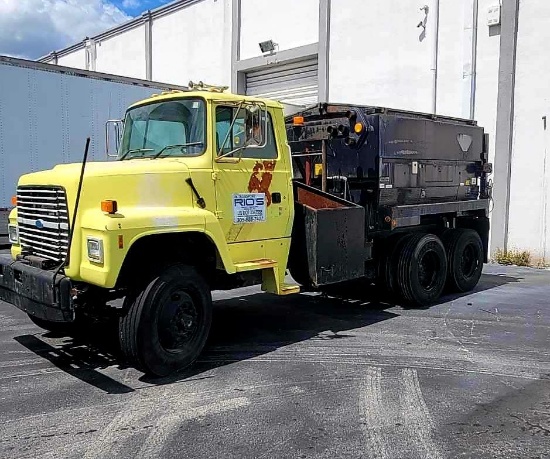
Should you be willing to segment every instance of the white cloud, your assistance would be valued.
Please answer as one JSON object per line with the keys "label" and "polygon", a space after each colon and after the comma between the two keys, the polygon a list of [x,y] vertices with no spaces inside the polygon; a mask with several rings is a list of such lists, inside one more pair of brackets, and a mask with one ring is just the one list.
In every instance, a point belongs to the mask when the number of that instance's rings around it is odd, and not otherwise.
{"label": "white cloud", "polygon": [[92,36],[130,19],[124,12],[106,0],[0,0],[0,54],[4,54],[33,59],[83,40],[87,36]]}
{"label": "white cloud", "polygon": [[122,3],[122,7],[125,9],[131,9],[139,7],[141,3],[139,0],[123,0]]}

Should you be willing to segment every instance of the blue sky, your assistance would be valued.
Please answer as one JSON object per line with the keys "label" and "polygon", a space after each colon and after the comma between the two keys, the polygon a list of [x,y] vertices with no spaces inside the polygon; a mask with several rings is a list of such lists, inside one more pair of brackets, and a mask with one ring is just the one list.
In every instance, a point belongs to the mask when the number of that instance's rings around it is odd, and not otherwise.
{"label": "blue sky", "polygon": [[140,15],[143,11],[150,10],[154,9],[164,4],[171,2],[173,0],[114,0],[110,2],[112,3],[127,14],[134,17]]}
{"label": "blue sky", "polygon": [[0,55],[6,55],[30,59],[36,59],[53,51],[61,49],[83,40],[87,36],[93,36],[139,15],[143,12],[171,2],[173,0],[0,0]]}

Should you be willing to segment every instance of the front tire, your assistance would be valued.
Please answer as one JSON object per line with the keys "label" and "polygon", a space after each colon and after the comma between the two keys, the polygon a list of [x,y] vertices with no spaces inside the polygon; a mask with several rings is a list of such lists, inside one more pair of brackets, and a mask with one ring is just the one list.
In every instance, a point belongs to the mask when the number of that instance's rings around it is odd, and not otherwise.
{"label": "front tire", "polygon": [[130,362],[147,373],[157,376],[165,376],[188,367],[196,360],[204,347],[209,333],[212,317],[212,303],[210,289],[206,283],[193,267],[178,264],[166,268],[141,291],[125,300],[127,312],[119,321],[119,335],[122,352]]}

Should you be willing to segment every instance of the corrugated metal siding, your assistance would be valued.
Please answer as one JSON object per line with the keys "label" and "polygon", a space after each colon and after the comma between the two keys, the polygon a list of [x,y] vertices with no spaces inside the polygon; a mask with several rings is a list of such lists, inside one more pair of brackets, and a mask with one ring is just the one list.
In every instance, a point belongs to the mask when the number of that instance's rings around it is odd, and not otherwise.
{"label": "corrugated metal siding", "polygon": [[318,62],[317,57],[288,64],[281,64],[248,72],[246,75],[246,95],[260,96],[298,105],[310,105],[318,102]]}
{"label": "corrugated metal siding", "polygon": [[0,208],[11,208],[11,198],[15,193],[18,178],[23,174],[51,168],[57,164],[81,161],[86,137],[91,136],[90,160],[100,161],[105,160],[105,120],[122,117],[130,104],[150,96],[161,89],[169,89],[168,85],[144,82],[148,87],[142,85],[139,80],[108,76],[93,72],[83,72],[45,64],[23,62],[21,66],[14,59],[4,58],[0,61]]}

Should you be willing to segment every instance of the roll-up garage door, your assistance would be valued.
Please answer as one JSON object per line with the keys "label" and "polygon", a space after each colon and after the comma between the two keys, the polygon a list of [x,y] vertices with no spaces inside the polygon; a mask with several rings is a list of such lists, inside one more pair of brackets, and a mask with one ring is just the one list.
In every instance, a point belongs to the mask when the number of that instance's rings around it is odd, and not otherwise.
{"label": "roll-up garage door", "polygon": [[246,95],[260,96],[273,99],[290,104],[303,105],[313,105],[318,102],[318,60],[317,57],[286,64],[279,64],[260,69],[247,72],[246,77]]}

